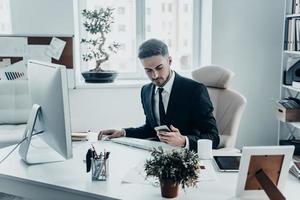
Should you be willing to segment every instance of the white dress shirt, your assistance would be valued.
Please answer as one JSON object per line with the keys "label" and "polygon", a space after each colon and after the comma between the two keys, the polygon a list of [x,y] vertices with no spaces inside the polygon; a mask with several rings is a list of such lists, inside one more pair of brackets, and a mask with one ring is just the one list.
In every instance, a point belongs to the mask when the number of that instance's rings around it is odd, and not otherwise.
{"label": "white dress shirt", "polygon": [[[164,89],[162,93],[162,99],[164,107],[165,112],[167,112],[167,109],[170,96],[172,87],[173,85],[175,76],[173,71],[171,71],[171,76],[167,83],[162,87]],[[157,124],[161,125],[165,125],[160,123],[159,108],[159,97],[158,86],[155,87],[154,98],[154,113]]]}
{"label": "white dress shirt", "polygon": [[[171,71],[171,76],[167,83],[162,87],[164,89],[162,93],[162,99],[164,107],[165,112],[167,112],[168,105],[170,96],[174,81],[175,77],[175,75],[174,71]],[[159,97],[158,86],[155,87],[154,98],[154,113],[157,124],[161,125],[165,125],[160,123],[159,110]],[[185,148],[189,148],[189,141],[187,137],[185,136],[186,143]]]}

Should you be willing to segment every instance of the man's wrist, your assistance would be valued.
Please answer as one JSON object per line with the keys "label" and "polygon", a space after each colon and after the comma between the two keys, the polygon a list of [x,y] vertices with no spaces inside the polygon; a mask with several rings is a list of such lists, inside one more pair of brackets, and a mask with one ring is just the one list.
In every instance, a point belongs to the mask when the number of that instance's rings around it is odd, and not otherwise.
{"label": "man's wrist", "polygon": [[125,129],[121,129],[122,135],[120,136],[125,137],[126,137],[126,130]]}
{"label": "man's wrist", "polygon": [[181,148],[182,147],[185,147],[186,145],[186,137],[185,136],[181,136],[182,144]]}
{"label": "man's wrist", "polygon": [[184,136],[185,140],[185,144],[184,148],[189,149],[189,140],[187,136]]}

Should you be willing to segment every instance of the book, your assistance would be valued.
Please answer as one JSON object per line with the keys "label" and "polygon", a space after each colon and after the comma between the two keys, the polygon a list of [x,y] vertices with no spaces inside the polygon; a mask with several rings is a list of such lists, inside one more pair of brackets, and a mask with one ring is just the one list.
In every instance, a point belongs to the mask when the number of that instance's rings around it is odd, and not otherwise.
{"label": "book", "polygon": [[300,156],[298,155],[293,155],[293,160],[297,162],[300,162]]}
{"label": "book", "polygon": [[294,17],[291,21],[291,28],[290,30],[291,32],[290,35],[291,33],[290,38],[290,51],[295,51],[296,49],[296,20]]}
{"label": "book", "polygon": [[300,162],[293,162],[292,167],[291,165],[290,171],[292,174],[298,178],[300,178]]}
{"label": "book", "polygon": [[73,132],[71,135],[72,141],[87,141],[88,139],[88,132]]}
{"label": "book", "polygon": [[300,82],[294,81],[292,83],[292,87],[300,89]]}
{"label": "book", "polygon": [[286,69],[288,70],[295,65],[299,63],[297,62],[300,61],[300,57],[296,56],[290,56],[287,58],[286,65]]}
{"label": "book", "polygon": [[300,0],[294,0],[294,2],[295,6],[294,4],[295,11],[294,13],[296,13],[294,14],[300,13]]}
{"label": "book", "polygon": [[292,4],[294,4],[294,0],[290,0],[292,1],[288,1],[287,4],[287,14],[293,14],[294,10],[293,9],[294,5]]}
{"label": "book", "polygon": [[296,23],[296,51],[300,51],[300,20],[297,19],[295,23]]}

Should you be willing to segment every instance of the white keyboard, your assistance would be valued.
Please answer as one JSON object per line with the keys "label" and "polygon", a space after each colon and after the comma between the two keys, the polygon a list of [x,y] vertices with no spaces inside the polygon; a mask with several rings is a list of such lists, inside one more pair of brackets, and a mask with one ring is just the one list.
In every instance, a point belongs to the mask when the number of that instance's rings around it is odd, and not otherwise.
{"label": "white keyboard", "polygon": [[148,140],[144,139],[140,139],[127,137],[122,137],[118,138],[114,138],[109,141],[116,143],[133,147],[149,151],[153,150],[153,148],[163,147],[163,150],[167,150],[178,149],[179,147],[172,146],[168,144],[161,142]]}

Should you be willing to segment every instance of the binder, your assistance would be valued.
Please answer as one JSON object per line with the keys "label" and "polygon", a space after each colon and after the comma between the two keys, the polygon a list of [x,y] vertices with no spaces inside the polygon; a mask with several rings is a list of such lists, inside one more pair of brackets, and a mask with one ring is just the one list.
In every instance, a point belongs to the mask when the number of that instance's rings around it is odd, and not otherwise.
{"label": "binder", "polygon": [[294,0],[295,4],[294,3],[295,7],[294,5],[295,9],[295,13],[294,11],[295,14],[300,13],[300,0]]}
{"label": "binder", "polygon": [[296,51],[300,51],[300,20],[298,19],[296,19]]}

